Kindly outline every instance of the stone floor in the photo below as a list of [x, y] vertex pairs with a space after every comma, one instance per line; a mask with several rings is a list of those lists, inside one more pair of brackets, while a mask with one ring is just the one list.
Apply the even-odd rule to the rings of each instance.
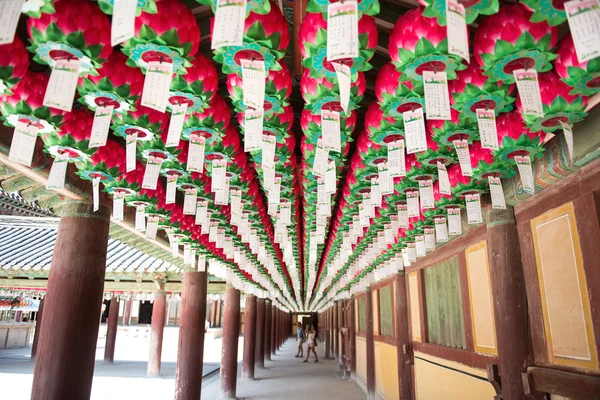
[[[148, 351], [148, 329], [144, 327], [127, 328], [120, 327], [117, 337], [114, 364], [104, 364], [103, 359], [105, 338], [101, 329], [97, 347], [96, 360], [91, 400], [128, 400], [132, 399], [157, 400], [172, 399], [174, 395], [178, 327], [166, 327], [163, 345], [163, 359], [160, 378], [146, 378], [146, 371]], [[337, 375], [338, 369], [335, 361], [323, 359], [323, 346], [318, 346], [319, 363], [314, 363], [314, 358], [308, 363], [302, 363], [302, 359], [294, 358], [296, 347], [295, 341], [289, 340], [271, 361], [266, 361], [266, 369], [256, 369], [256, 381], [238, 378], [237, 393], [239, 398], [246, 400], [322, 400], [361, 400], [366, 398], [362, 389], [354, 382], [343, 379]], [[0, 350], [0, 398], [14, 400], [28, 400], [30, 396], [33, 368], [33, 362], [29, 360], [30, 349], [18, 349], [14, 350]], [[204, 377], [202, 399], [207, 400], [216, 400], [219, 396], [219, 368], [221, 348], [221, 339], [209, 330], [205, 345]], [[239, 339], [238, 361], [242, 359], [243, 338]], [[241, 374], [241, 364], [237, 369]]]
[[[324, 359], [324, 350], [322, 345], [318, 347], [319, 363], [314, 363], [314, 356], [311, 356], [309, 363], [303, 363], [301, 359], [294, 357], [297, 349], [295, 341], [290, 339], [284, 345], [277, 355], [272, 357], [272, 361], [265, 361], [265, 369], [256, 369], [255, 374], [256, 380], [252, 381], [247, 379], [240, 378], [241, 365], [238, 369], [237, 395], [239, 399], [249, 400], [366, 400], [366, 394], [355, 382], [344, 379], [338, 374], [339, 370], [337, 361]], [[205, 382], [203, 389], [202, 398], [208, 400], [218, 399], [219, 387], [219, 379], [216, 375], [211, 382]]]

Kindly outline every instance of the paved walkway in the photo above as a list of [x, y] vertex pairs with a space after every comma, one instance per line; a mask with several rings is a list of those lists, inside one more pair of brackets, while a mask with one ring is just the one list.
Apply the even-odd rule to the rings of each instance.
[[[366, 394], [355, 382], [343, 379], [338, 374], [338, 365], [336, 361], [324, 359], [324, 349], [321, 344], [318, 348], [319, 362], [315, 363], [313, 354], [309, 363], [303, 363], [301, 359], [294, 357], [297, 349], [296, 342], [290, 339], [285, 343], [280, 352], [269, 361], [265, 362], [265, 369], [256, 368], [254, 381], [240, 378], [241, 370], [241, 364], [238, 369], [237, 397], [242, 400], [366, 400]], [[205, 382], [202, 394], [202, 400], [213, 400], [218, 399], [219, 387], [219, 380], [217, 375], [212, 382]]]
[[[105, 338], [101, 336], [98, 341], [91, 400], [128, 400], [133, 399], [156, 400], [174, 399], [175, 369], [178, 327], [166, 328], [163, 346], [163, 360], [160, 377], [150, 379], [146, 375], [148, 348], [148, 340], [147, 329], [142, 327], [118, 333], [114, 364], [104, 364], [103, 359]], [[343, 379], [337, 375], [338, 367], [334, 360], [325, 360], [323, 356], [324, 350], [321, 344], [317, 350], [319, 357], [319, 363], [314, 363], [314, 357], [307, 363], [302, 363], [302, 359], [294, 358], [296, 351], [296, 342], [290, 339], [271, 361], [266, 361], [266, 369], [256, 369], [256, 380], [252, 381], [240, 378], [241, 370], [241, 362], [238, 368], [237, 394], [239, 399], [248, 400], [363, 400], [367, 397], [361, 388], [354, 382]], [[30, 349], [0, 350], [0, 398], [14, 400], [29, 400], [33, 375], [33, 362], [29, 359]], [[219, 376], [218, 371], [221, 349], [221, 340], [209, 331], [205, 345], [204, 377], [202, 400], [217, 400], [219, 396]], [[238, 360], [241, 360], [244, 339], [240, 337], [238, 355]]]

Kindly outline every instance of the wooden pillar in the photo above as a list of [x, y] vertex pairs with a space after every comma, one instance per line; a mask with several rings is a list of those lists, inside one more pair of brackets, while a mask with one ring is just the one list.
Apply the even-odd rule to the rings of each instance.
[[171, 306], [171, 301], [170, 299], [166, 299], [165, 304], [165, 311], [164, 326], [168, 326], [169, 322], [169, 318]]
[[255, 349], [256, 345], [257, 301], [257, 297], [249, 294], [246, 298], [246, 306], [244, 316], [243, 332], [244, 340], [244, 345], [242, 367], [242, 377], [250, 379], [255, 379]]
[[110, 209], [102, 204], [97, 212], [93, 212], [93, 204], [86, 202], [69, 201], [59, 206], [57, 211], [61, 217], [48, 281], [47, 294], [44, 304], [44, 315], [42, 319], [34, 370], [31, 400], [49, 399], [90, 399], [104, 283], [108, 237], [110, 222]]
[[409, 322], [408, 318], [407, 303], [406, 281], [404, 273], [396, 275], [394, 282], [395, 294], [395, 298], [394, 302], [395, 306], [396, 344], [397, 349], [398, 371], [398, 378], [400, 399], [411, 399], [411, 390], [413, 386], [412, 377], [412, 373], [410, 364], [411, 360], [410, 353], [410, 339], [408, 327]]
[[255, 365], [260, 368], [264, 368], [265, 350], [264, 344], [265, 338], [265, 299], [258, 298], [257, 302], [256, 325], [255, 350]]
[[223, 302], [220, 298], [218, 301], [217, 299], [216, 310], [216, 326], [218, 327], [222, 327], [223, 325], [222, 320], [223, 320], [222, 316], [223, 308]]
[[271, 342], [270, 349], [271, 355], [276, 355], [276, 351], [277, 331], [276, 326], [277, 328], [277, 309], [273, 303], [271, 306]]
[[330, 331], [330, 319], [329, 317], [330, 313], [330, 309], [328, 309], [324, 312], [325, 332], [324, 330], [325, 352], [325, 358], [328, 359], [330, 358], [330, 351], [331, 345], [330, 338], [331, 340]]
[[276, 316], [277, 314], [275, 330], [276, 334], [275, 351], [279, 350], [280, 346], [280, 338], [281, 330], [280, 332], [281, 318], [281, 314], [280, 310], [276, 307]]
[[119, 305], [119, 301], [117, 297], [113, 296], [110, 301], [109, 314], [107, 320], [107, 326], [106, 341], [104, 357], [104, 362], [109, 363], [114, 363], [114, 356], [118, 326]]
[[271, 361], [271, 334], [272, 304], [270, 300], [265, 300], [265, 313], [264, 336], [264, 351], [265, 359]]
[[487, 241], [491, 282], [494, 305], [494, 316], [497, 329], [496, 333], [500, 374], [502, 378], [502, 396], [506, 399], [525, 399], [521, 373], [526, 371], [528, 352], [528, 324], [527, 303], [524, 278], [520, 251], [519, 238], [512, 208], [505, 210], [495, 210], [490, 207], [487, 214]]
[[366, 332], [366, 358], [367, 366], [366, 364], [367, 376], [367, 390], [368, 400], [373, 400], [376, 398], [375, 387], [375, 371], [374, 348], [373, 310], [372, 291], [370, 285], [366, 294], [366, 321], [367, 325]]
[[207, 272], [185, 272], [183, 280], [182, 306], [179, 332], [175, 390], [175, 400], [198, 400], [201, 396], [203, 369], [203, 352], [205, 333], [207, 290]]
[[43, 313], [44, 302], [45, 298], [41, 298], [39, 306], [36, 316], [36, 323], [33, 342], [32, 346], [31, 357], [33, 359], [35, 359], [37, 350], [41, 327], [41, 321]]
[[[150, 342], [150, 350], [147, 371], [148, 376], [159, 376], [160, 374], [162, 350], [162, 346], [164, 330], [166, 309], [166, 294], [164, 290], [158, 290], [154, 292], [154, 302], [152, 312]], [[164, 282], [160, 288], [164, 289]]]
[[238, 344], [240, 325], [240, 291], [227, 283], [224, 312], [223, 331], [220, 389], [220, 397], [223, 399], [236, 399], [237, 372], [237, 362]]
[[342, 333], [342, 329], [345, 325], [344, 324], [344, 314], [345, 302], [346, 301], [342, 300], [338, 302], [338, 331], [339, 349], [338, 362], [340, 366], [344, 366], [345, 362], [344, 357], [346, 349], [345, 350], [345, 345]]
[[348, 325], [350, 338], [350, 347], [351, 367], [350, 365], [351, 375], [352, 379], [356, 379], [356, 329], [355, 306], [355, 300], [353, 295], [350, 300], [350, 310], [349, 314], [350, 316], [350, 320]]
[[339, 356], [339, 338], [338, 331], [339, 333], [338, 316], [338, 301], [335, 301], [333, 307], [333, 354], [334, 358], [337, 360]]
[[132, 304], [133, 300], [132, 299], [129, 295], [125, 301], [123, 319], [123, 324], [129, 326], [131, 323], [131, 318]]

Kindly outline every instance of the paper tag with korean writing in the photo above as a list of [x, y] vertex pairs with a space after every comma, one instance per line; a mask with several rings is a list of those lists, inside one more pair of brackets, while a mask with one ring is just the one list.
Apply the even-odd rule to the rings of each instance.
[[339, 112], [322, 109], [321, 112], [321, 120], [322, 140], [324, 149], [329, 151], [340, 152], [341, 143], [340, 120], [340, 116]]
[[0, 45], [13, 43], [18, 23], [25, 0], [5, 0], [0, 2]]
[[263, 60], [255, 60], [241, 59], [240, 61], [242, 68], [242, 79], [243, 101], [245, 105], [254, 109], [264, 109], [265, 89], [265, 66]]
[[32, 162], [39, 127], [34, 124], [30, 124], [19, 119], [16, 124], [9, 152], [9, 159], [10, 161], [19, 163], [30, 167]]
[[394, 192], [393, 180], [390, 176], [387, 162], [382, 162], [377, 165], [378, 169], [379, 188], [382, 195], [386, 195], [393, 194]]
[[64, 111], [71, 112], [78, 80], [79, 78], [79, 72], [80, 60], [76, 59], [58, 59], [52, 70], [43, 101], [43, 106], [52, 107]]
[[570, 162], [573, 162], [574, 149], [573, 148], [574, 144], [573, 143], [573, 133], [572, 128], [569, 124], [562, 121], [559, 121], [562, 127], [565, 140], [566, 143]]
[[100, 179], [99, 177], [95, 177], [92, 182], [93, 196], [93, 210], [94, 212], [98, 211], [99, 207], [99, 195]]
[[115, 191], [113, 195], [113, 200], [112, 217], [113, 221], [122, 221], [124, 216], [124, 193], [116, 191]]
[[46, 189], [62, 189], [64, 188], [67, 169], [69, 156], [66, 154], [59, 154], [54, 160], [48, 178]]
[[157, 185], [163, 159], [158, 157], [148, 156], [147, 162], [142, 184], [142, 189], [148, 189], [155, 190]]
[[442, 163], [438, 161], [437, 163], [438, 181], [438, 189], [440, 194], [451, 195], [451, 187], [447, 170], [446, 166]]
[[204, 169], [205, 147], [205, 137], [197, 133], [194, 132], [190, 134], [188, 153], [187, 164], [187, 171], [191, 172], [195, 172], [202, 173]]
[[258, 110], [253, 110], [249, 109], [244, 112], [244, 148], [245, 152], [252, 152], [261, 149], [262, 141], [264, 112], [262, 109]]
[[211, 186], [211, 190], [214, 192], [225, 189], [225, 182], [227, 161], [224, 159], [214, 159], [212, 162]]
[[425, 248], [427, 252], [429, 252], [434, 251], [436, 246], [435, 247], [436, 240], [434, 230], [434, 228], [430, 227], [425, 227], [424, 230]]
[[523, 189], [527, 193], [531, 194], [535, 194], [535, 189], [533, 172], [530, 157], [528, 156], [515, 156], [514, 159], [517, 164], [518, 169]]
[[268, 191], [269, 190], [273, 187], [275, 176], [275, 171], [274, 167], [269, 166], [267, 167], [263, 167], [263, 185], [264, 189]]
[[197, 193], [197, 188], [186, 188], [185, 193], [183, 211], [184, 215], [193, 215], [196, 213]]
[[[207, 212], [206, 206], [205, 208], [204, 205], [203, 201], [198, 201], [194, 204], [195, 210], [195, 225], [202, 225], [205, 221], [205, 220]], [[187, 199], [187, 191], [186, 189], [186, 201]], [[185, 208], [185, 203], [184, 206]]]
[[448, 48], [448, 53], [461, 57], [468, 63], [470, 62], [469, 48], [468, 33], [465, 7], [457, 1], [453, 0], [446, 0], [446, 16], [447, 26]]
[[433, 184], [432, 180], [419, 180], [419, 190], [420, 206], [422, 210], [430, 209], [435, 208], [433, 189]]
[[439, 243], [443, 243], [448, 241], [448, 230], [447, 226], [446, 217], [442, 216], [435, 216], [434, 221], [436, 240]]
[[476, 109], [477, 118], [479, 131], [480, 135], [481, 144], [482, 148], [497, 150], [499, 146], [498, 145], [498, 139], [496, 122], [494, 110], [482, 109]]
[[146, 225], [145, 206], [143, 205], [137, 205], [136, 208], [135, 225], [135, 229], [139, 231], [145, 231], [146, 229]]
[[488, 176], [488, 180], [493, 209], [506, 209], [506, 205], [505, 200], [501, 179], [497, 177], [492, 176]]
[[141, 102], [141, 105], [164, 113], [168, 104], [169, 92], [172, 80], [173, 72], [173, 64], [168, 62], [152, 61], [147, 63], [147, 70], [145, 76]]
[[242, 46], [243, 42], [244, 29], [246, 13], [246, 0], [218, 0], [215, 14], [214, 25], [212, 33], [211, 49], [217, 49], [221, 47], [238, 46]]
[[326, 175], [329, 160], [328, 151], [324, 149], [323, 142], [323, 138], [319, 138], [317, 144], [314, 159], [313, 167], [312, 171], [313, 175], [324, 178]]
[[115, 46], [120, 44], [135, 36], [135, 20], [138, 1], [136, 0], [114, 0], [113, 5], [113, 9], [111, 31], [111, 46]]
[[414, 110], [404, 112], [403, 116], [405, 133], [406, 147], [407, 154], [413, 154], [413, 153], [425, 151], [427, 147], [426, 142], [426, 134], [422, 107]]
[[370, 203], [371, 206], [377, 207], [381, 207], [381, 203], [382, 199], [381, 189], [379, 181], [379, 178], [372, 178], [371, 181]]
[[422, 257], [426, 255], [425, 239], [424, 235], [416, 235], [415, 238], [415, 244], [416, 256], [418, 257]]
[[423, 77], [425, 96], [425, 105], [427, 117], [428, 120], [450, 120], [451, 118], [448, 85], [446, 72], [441, 72], [423, 71]]
[[227, 205], [229, 201], [229, 187], [230, 177], [226, 177], [225, 176], [223, 189], [218, 190], [214, 191], [215, 193], [215, 205]]
[[397, 210], [399, 227], [403, 229], [407, 229], [409, 226], [409, 221], [408, 208], [407, 204], [398, 204], [397, 206]]
[[158, 226], [159, 217], [155, 215], [152, 215], [148, 217], [147, 221], [145, 237], [150, 240], [155, 240], [157, 232]]
[[169, 126], [167, 137], [165, 145], [168, 147], [175, 147], [179, 145], [181, 134], [185, 120], [188, 105], [185, 103], [180, 104], [176, 104], [172, 106], [172, 111]]
[[336, 174], [336, 168], [335, 161], [330, 160], [328, 164], [326, 173], [325, 178], [325, 192], [328, 194], [335, 194], [336, 190], [337, 179]]
[[261, 145], [262, 149], [261, 160], [262, 168], [275, 168], [275, 159], [276, 141], [276, 137], [271, 134], [262, 134], [262, 143]]
[[405, 153], [405, 144], [404, 139], [399, 139], [399, 140], [392, 142], [387, 143], [388, 149], [388, 167], [389, 173], [391, 178], [406, 176]]
[[359, 56], [358, 18], [358, 8], [357, 1], [353, 0], [347, 0], [343, 2], [330, 3], [328, 6], [327, 31], [327, 57], [328, 61], [332, 61], [349, 58], [355, 58]]
[[467, 212], [468, 224], [481, 224], [483, 221], [481, 208], [480, 197], [481, 196], [477, 193], [473, 194], [468, 194], [465, 196]]
[[347, 115], [349, 111], [350, 91], [351, 85], [351, 71], [350, 66], [345, 64], [336, 62], [332, 62], [331, 65], [335, 68], [338, 83], [340, 99], [340, 104], [342, 108]]
[[95, 112], [93, 122], [92, 129], [88, 146], [89, 148], [93, 148], [105, 146], [107, 140], [114, 107], [112, 106], [105, 106], [107, 107], [97, 106]]
[[411, 218], [419, 217], [420, 213], [419, 206], [419, 194], [418, 190], [410, 190], [406, 192], [407, 201], [408, 217]]
[[133, 133], [131, 134], [127, 134], [126, 139], [126, 172], [133, 171], [136, 167], [136, 153], [137, 137], [137, 133]]
[[454, 140], [453, 143], [458, 157], [461, 170], [463, 176], [470, 177], [472, 176], [472, 170], [470, 154], [468, 142], [467, 140]]
[[166, 199], [166, 204], [171, 204], [175, 203], [176, 196], [177, 180], [178, 176], [175, 174], [167, 174], [167, 178]]
[[537, 71], [533, 69], [521, 69], [513, 71], [517, 86], [519, 98], [521, 99], [522, 114], [535, 116], [540, 118], [544, 116], [543, 106], [539, 84]]
[[414, 242], [408, 242], [407, 245], [406, 251], [408, 258], [409, 263], [416, 262], [417, 260], [416, 247], [416, 243]]
[[448, 226], [448, 231], [449, 235], [462, 235], [461, 212], [460, 208], [456, 207], [447, 208], [448, 214], [447, 222]]
[[578, 61], [583, 63], [599, 56], [600, 56], [600, 5], [598, 0], [575, 0], [564, 3], [565, 10]]

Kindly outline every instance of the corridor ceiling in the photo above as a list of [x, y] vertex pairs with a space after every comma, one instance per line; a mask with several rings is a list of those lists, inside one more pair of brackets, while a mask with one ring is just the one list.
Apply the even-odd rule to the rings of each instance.
[[[236, 12], [223, 13], [223, 23], [214, 23], [218, 0], [137, 0], [133, 37], [111, 46], [111, 34], [126, 34], [127, 1], [27, 0], [14, 38], [0, 46], [0, 109], [4, 125], [0, 131], [0, 145], [4, 162], [26, 164], [48, 178], [52, 165], [68, 161], [65, 190], [90, 198], [95, 183], [114, 200], [113, 210], [125, 201], [124, 221], [154, 238], [153, 225], [178, 255], [183, 248], [185, 263], [207, 262], [211, 273], [223, 277], [244, 291], [271, 298], [290, 310], [319, 310], [332, 298], [344, 298], [368, 283], [375, 270], [378, 277], [390, 275], [461, 233], [461, 209], [470, 225], [482, 224], [481, 199], [497, 208], [505, 207], [502, 180], [516, 176], [526, 192], [536, 191], [532, 162], [543, 155], [547, 141], [564, 132], [569, 143], [573, 125], [587, 117], [588, 100], [600, 90], [600, 42], [598, 2], [586, 0], [570, 9], [571, 26], [580, 26], [572, 39], [563, 1], [529, 0], [520, 3], [492, 0], [447, 1], [443, 0], [345, 0], [328, 10], [331, 0], [247, 0], [242, 44], [211, 46], [215, 28], [221, 38], [236, 30]], [[264, 103], [252, 104], [262, 83], [250, 82], [255, 67], [265, 68]], [[32, 162], [27, 163], [27, 131], [38, 137]], [[102, 123], [111, 128], [106, 142], [95, 145]], [[74, 99], [69, 93], [69, 74], [79, 76]], [[233, 9], [245, 0], [221, 0], [221, 7]], [[333, 52], [346, 49], [352, 55], [329, 61]], [[341, 21], [327, 30], [330, 11]], [[262, 122], [262, 135], [256, 136], [256, 114]], [[3, 3], [7, 23], [11, 0]]]

